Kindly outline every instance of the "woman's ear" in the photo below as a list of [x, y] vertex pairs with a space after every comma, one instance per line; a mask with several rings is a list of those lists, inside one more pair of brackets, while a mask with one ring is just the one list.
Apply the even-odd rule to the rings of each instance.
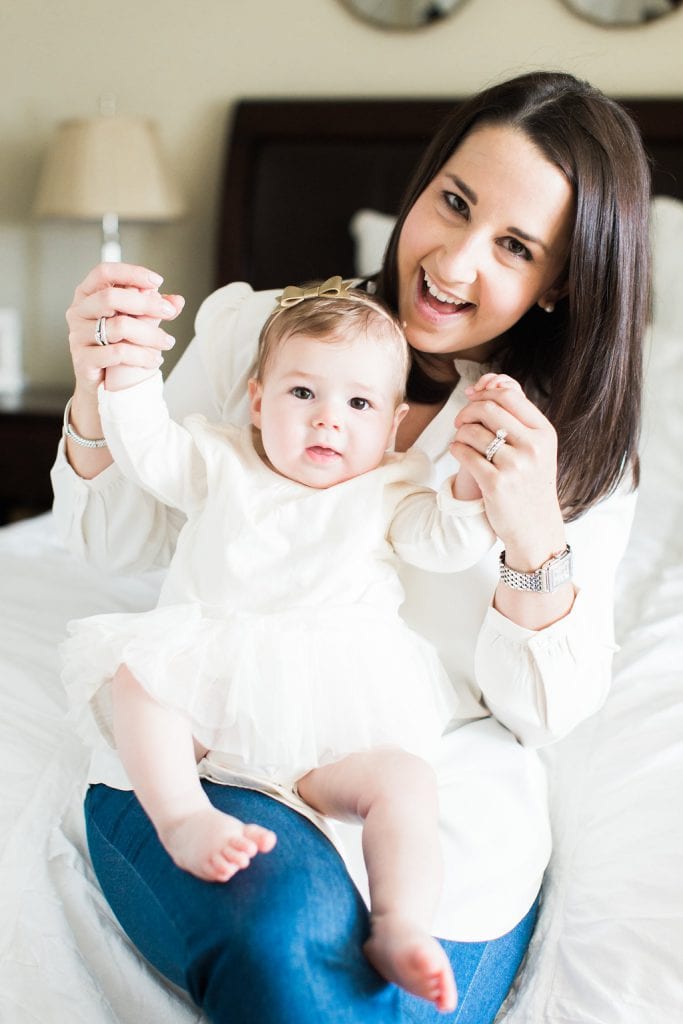
[[248, 379], [248, 394], [250, 406], [251, 423], [260, 430], [261, 423], [262, 383], [255, 378]]
[[548, 313], [553, 313], [557, 302], [568, 295], [568, 284], [565, 282], [561, 284], [553, 286], [547, 290], [544, 294], [539, 297], [538, 302], [539, 307]]

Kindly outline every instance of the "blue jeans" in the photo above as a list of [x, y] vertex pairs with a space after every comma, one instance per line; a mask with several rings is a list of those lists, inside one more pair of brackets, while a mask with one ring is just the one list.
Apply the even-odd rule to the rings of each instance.
[[278, 833], [276, 850], [255, 860], [226, 884], [204, 882], [174, 866], [133, 793], [96, 785], [89, 789], [85, 804], [87, 835], [92, 861], [102, 889], [120, 923], [140, 952], [164, 975], [186, 991], [214, 1024], [376, 1024], [438, 1024], [491, 1024], [511, 984], [529, 942], [536, 917], [537, 903], [514, 929], [500, 939], [477, 943], [443, 942], [453, 966], [460, 998], [454, 1015], [439, 1014], [430, 1004], [384, 981], [367, 962], [360, 948], [368, 935], [368, 913], [336, 850], [318, 829], [298, 813], [258, 792], [203, 782], [212, 804], [242, 820], [258, 822]]

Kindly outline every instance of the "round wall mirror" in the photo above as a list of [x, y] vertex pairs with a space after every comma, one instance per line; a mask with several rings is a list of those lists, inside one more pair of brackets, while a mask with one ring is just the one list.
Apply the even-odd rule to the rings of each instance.
[[341, 0], [344, 6], [363, 19], [377, 26], [394, 29], [414, 29], [432, 24], [448, 16], [464, 4], [467, 0]]
[[680, 7], [681, 0], [564, 0], [565, 4], [575, 13], [584, 18], [598, 24], [608, 26], [626, 26], [641, 25], [657, 19], [674, 11]]

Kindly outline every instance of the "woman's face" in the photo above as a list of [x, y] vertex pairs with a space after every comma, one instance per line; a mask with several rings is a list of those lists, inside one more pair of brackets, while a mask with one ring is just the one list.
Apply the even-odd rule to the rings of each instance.
[[398, 244], [399, 314], [411, 345], [419, 351], [441, 355], [458, 355], [483, 361], [500, 337], [535, 303], [545, 304], [556, 300], [569, 249], [574, 216], [573, 190], [563, 173], [546, 159], [522, 131], [506, 126], [481, 126], [468, 134], [407, 214]]

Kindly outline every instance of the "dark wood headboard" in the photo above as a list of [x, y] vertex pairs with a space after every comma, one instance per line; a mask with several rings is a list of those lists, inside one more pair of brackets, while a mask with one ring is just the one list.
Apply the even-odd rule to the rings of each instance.
[[[394, 214], [413, 169], [433, 133], [458, 100], [241, 100], [229, 117], [226, 165], [217, 229], [216, 287], [233, 280], [246, 280], [258, 289], [335, 274], [354, 275], [353, 244], [348, 228], [352, 215], [363, 207]], [[683, 198], [683, 99], [649, 100], [623, 100], [638, 122], [653, 163], [653, 192]]]

